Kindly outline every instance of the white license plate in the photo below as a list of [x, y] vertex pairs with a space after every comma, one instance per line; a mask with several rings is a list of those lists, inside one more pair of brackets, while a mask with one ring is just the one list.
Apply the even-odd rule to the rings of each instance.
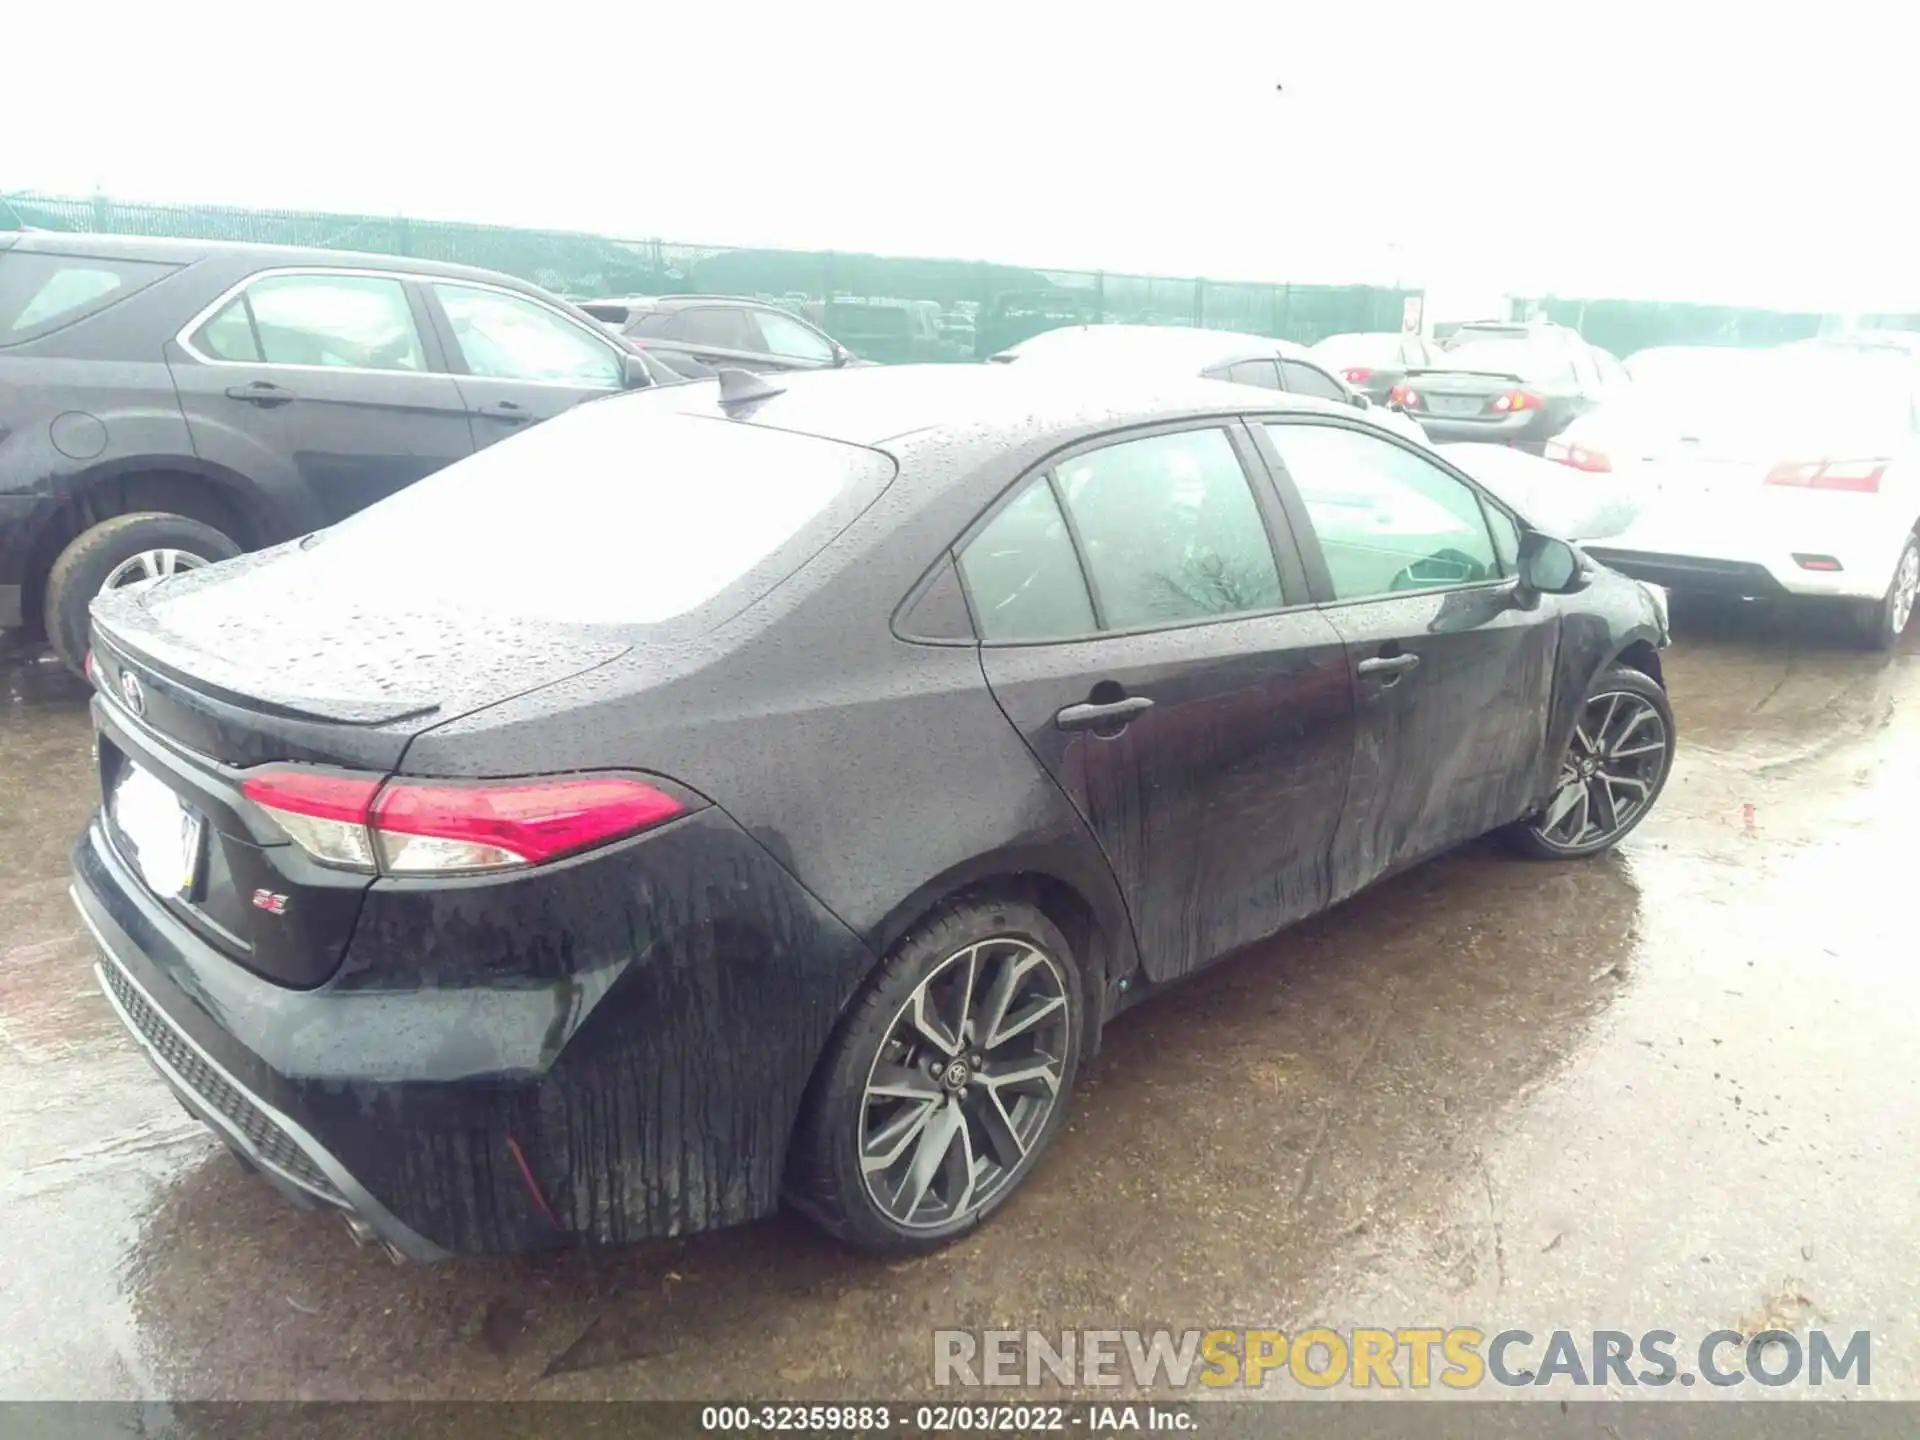
[[136, 765], [128, 763], [111, 796], [112, 816], [121, 835], [133, 852], [131, 858], [148, 886], [159, 895], [170, 897], [187, 893], [195, 882], [203, 822], [162, 782]]
[[1449, 415], [1471, 415], [1481, 413], [1485, 403], [1482, 398], [1473, 396], [1464, 397], [1429, 394], [1426, 398], [1428, 403], [1436, 414]]

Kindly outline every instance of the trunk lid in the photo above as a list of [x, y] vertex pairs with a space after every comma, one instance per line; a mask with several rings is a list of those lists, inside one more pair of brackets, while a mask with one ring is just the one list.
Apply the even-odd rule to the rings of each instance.
[[241, 791], [247, 772], [266, 763], [291, 761], [390, 776], [414, 736], [428, 727], [579, 673], [624, 653], [627, 645], [559, 625], [500, 620], [479, 626], [448, 604], [384, 601], [376, 585], [345, 586], [317, 556], [325, 546], [295, 543], [139, 590], [115, 592], [95, 602], [93, 668], [103, 826], [130, 884], [139, 886], [202, 941], [265, 978], [297, 988], [322, 984], [340, 966], [372, 875], [323, 866], [301, 850]]

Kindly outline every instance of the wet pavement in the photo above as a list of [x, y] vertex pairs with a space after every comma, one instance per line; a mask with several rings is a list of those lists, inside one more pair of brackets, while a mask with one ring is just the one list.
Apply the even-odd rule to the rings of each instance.
[[1116, 1021], [1063, 1133], [1034, 1182], [980, 1234], [939, 1255], [891, 1265], [851, 1256], [791, 1217], [716, 1235], [605, 1252], [401, 1267], [352, 1244], [337, 1218], [290, 1208], [187, 1118], [121, 1033], [91, 981], [89, 946], [66, 898], [66, 849], [93, 800], [83, 692], [49, 663], [0, 657], [0, 1039], [11, 1068], [0, 1090], [0, 1398], [906, 1397], [930, 1390], [933, 1328], [1344, 1326], [1674, 1330], [1687, 1341], [1717, 1328], [1871, 1330], [1874, 1398], [1920, 1398], [1920, 1044], [1911, 817], [1920, 805], [1920, 644], [1891, 657], [1862, 654], [1802, 617], [1685, 613], [1667, 668], [1683, 753], [1658, 811], [1614, 858], [1559, 866], [1517, 861], [1483, 843], [1420, 868]]

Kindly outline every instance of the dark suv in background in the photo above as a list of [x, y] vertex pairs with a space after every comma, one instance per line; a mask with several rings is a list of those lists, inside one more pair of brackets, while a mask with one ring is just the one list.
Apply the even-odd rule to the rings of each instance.
[[78, 670], [86, 654], [89, 601], [100, 591], [203, 565], [326, 526], [461, 457], [588, 398], [680, 378], [536, 287], [493, 272], [425, 261], [285, 247], [32, 232], [0, 236], [0, 629], [44, 632], [63, 662]]
[[762, 373], [839, 367], [859, 363], [852, 352], [811, 323], [778, 306], [751, 298], [710, 295], [606, 297], [579, 302], [582, 310], [688, 379], [710, 376], [723, 366]]

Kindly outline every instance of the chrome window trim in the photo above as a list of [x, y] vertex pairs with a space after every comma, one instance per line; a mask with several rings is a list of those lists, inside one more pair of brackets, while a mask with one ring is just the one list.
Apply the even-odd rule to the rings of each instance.
[[[267, 368], [283, 371], [341, 375], [430, 376], [453, 379], [496, 380], [500, 378], [475, 375], [462, 376], [444, 368], [415, 370], [301, 364], [266, 361], [235, 361], [207, 355], [191, 343], [192, 335], [253, 284], [265, 279], [290, 276], [359, 277], [428, 284], [439, 282], [488, 291], [524, 300], [548, 311], [614, 355], [617, 369], [624, 352], [543, 298], [493, 283], [446, 276], [361, 267], [302, 265], [269, 268], [250, 272], [193, 315], [174, 337], [175, 343], [198, 364], [227, 368]], [[504, 382], [574, 389], [603, 389], [612, 394], [621, 388], [618, 383], [609, 387], [584, 385], [579, 382], [529, 379]], [[409, 320], [413, 320], [412, 305], [408, 305]]]

